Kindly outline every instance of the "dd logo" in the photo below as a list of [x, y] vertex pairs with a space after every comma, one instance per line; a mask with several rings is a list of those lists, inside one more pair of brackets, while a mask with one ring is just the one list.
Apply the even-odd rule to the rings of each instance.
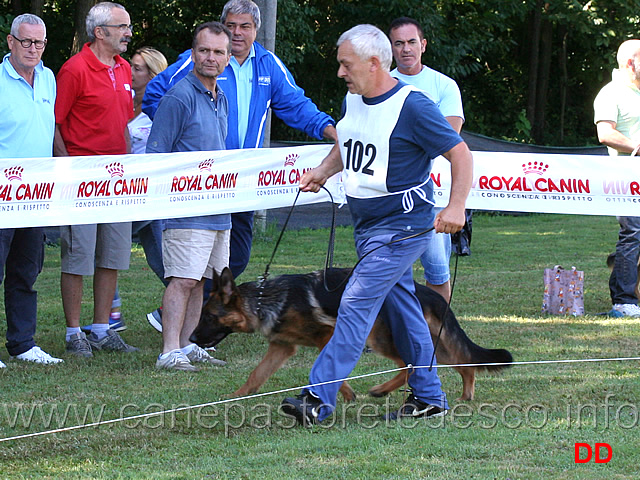
[[[584, 443], [575, 443], [575, 454], [574, 459], [575, 463], [588, 463], [594, 457], [595, 463], [608, 463], [612, 458], [612, 447], [607, 443], [595, 443], [593, 450], [590, 444]], [[600, 454], [602, 449], [606, 449], [607, 453], [605, 458], [601, 457]], [[585, 450], [587, 455], [583, 458], [581, 458], [581, 450]]]

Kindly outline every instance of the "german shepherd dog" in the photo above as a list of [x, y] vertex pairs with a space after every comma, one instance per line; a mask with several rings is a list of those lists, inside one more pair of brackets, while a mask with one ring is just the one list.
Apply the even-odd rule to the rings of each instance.
[[[314, 346], [321, 350], [332, 336], [342, 294], [350, 269], [329, 269], [326, 273], [326, 284], [331, 288], [342, 287], [330, 293], [324, 287], [323, 270], [307, 274], [282, 275], [266, 281], [261, 286], [255, 281], [236, 286], [229, 268], [225, 268], [219, 276], [214, 273], [212, 294], [205, 305], [198, 325], [189, 339], [203, 348], [215, 346], [229, 334], [235, 332], [253, 333], [260, 332], [269, 342], [267, 353], [242, 386], [232, 396], [245, 396], [256, 392], [296, 351], [298, 345]], [[507, 364], [514, 361], [509, 351], [502, 349], [485, 349], [472, 342], [463, 330], [442, 296], [427, 287], [416, 283], [416, 294], [421, 304], [424, 316], [429, 326], [434, 344], [443, 323], [444, 324], [436, 352], [437, 361], [442, 364]], [[392, 360], [400, 367], [405, 366], [394, 344], [385, 316], [380, 313], [367, 340], [367, 344], [375, 352]], [[463, 391], [460, 400], [473, 400], [476, 370], [500, 371], [506, 365], [487, 365], [483, 367], [453, 367], [462, 375]], [[407, 372], [403, 370], [390, 380], [374, 387], [368, 392], [375, 397], [381, 397], [402, 386], [406, 382]], [[355, 392], [345, 381], [340, 389], [345, 401], [355, 401]]]

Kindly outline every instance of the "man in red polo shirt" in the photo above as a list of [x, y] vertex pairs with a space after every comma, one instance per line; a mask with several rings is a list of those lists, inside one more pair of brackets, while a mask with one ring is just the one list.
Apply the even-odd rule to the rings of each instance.
[[[55, 107], [56, 127], [54, 141], [54, 154], [58, 156], [76, 156], [126, 154], [131, 150], [127, 122], [133, 115], [133, 103], [131, 91], [131, 70], [129, 64], [118, 55], [126, 51], [132, 35], [129, 15], [122, 5], [103, 1], [94, 6], [87, 15], [86, 26], [90, 42], [84, 45], [81, 52], [69, 59], [62, 67], [57, 77], [57, 97]], [[108, 329], [109, 314], [116, 286], [118, 270], [128, 269], [131, 249], [131, 223], [127, 223], [61, 226], [61, 293], [67, 327], [66, 342], [67, 351], [80, 357], [92, 357], [92, 350], [109, 350], [132, 352], [138, 350], [126, 344], [117, 332]], [[94, 307], [91, 334], [87, 336], [79, 329], [84, 275], [93, 275]]]

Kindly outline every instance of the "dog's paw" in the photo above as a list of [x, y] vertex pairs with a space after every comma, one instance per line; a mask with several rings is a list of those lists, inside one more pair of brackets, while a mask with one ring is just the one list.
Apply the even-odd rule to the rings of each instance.
[[350, 385], [346, 382], [344, 382], [340, 389], [340, 391], [342, 395], [345, 402], [354, 402], [356, 399], [356, 394], [355, 392]]
[[381, 388], [378, 388], [381, 386], [375, 386], [370, 389], [368, 393], [369, 393], [369, 395], [376, 398], [380, 398], [386, 396], [389, 392]]

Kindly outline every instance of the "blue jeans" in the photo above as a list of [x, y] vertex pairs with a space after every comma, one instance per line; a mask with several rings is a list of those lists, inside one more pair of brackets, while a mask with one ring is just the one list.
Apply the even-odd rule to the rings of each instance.
[[[426, 234], [427, 242], [427, 247], [423, 254], [419, 257], [424, 270], [424, 277], [427, 283], [434, 285], [442, 285], [449, 281], [450, 277], [451, 235], [443, 233], [437, 233], [433, 230]], [[442, 208], [433, 208], [436, 214], [444, 209]]]
[[635, 290], [638, 278], [638, 263], [640, 252], [640, 217], [627, 217], [621, 216], [617, 218], [620, 225], [619, 238], [616, 245], [615, 262], [610, 278], [609, 283], [611, 298], [613, 304], [638, 304], [638, 298], [636, 297]]
[[[429, 366], [433, 352], [433, 346], [429, 329], [424, 319], [419, 302], [415, 295], [415, 287], [412, 275], [412, 266], [426, 248], [426, 238], [422, 236], [384, 246], [364, 259], [358, 266], [349, 281], [342, 297], [334, 333], [331, 339], [318, 356], [310, 372], [310, 385], [345, 378], [351, 373], [359, 359], [368, 336], [385, 299], [389, 314], [390, 324], [395, 344], [405, 363], [417, 366]], [[415, 370], [409, 377], [409, 384], [417, 398], [427, 403], [447, 407], [446, 398], [435, 368], [430, 373], [426, 367]], [[323, 403], [318, 420], [322, 421], [331, 414], [336, 404], [336, 396], [342, 382], [337, 382], [309, 388]], [[374, 248], [400, 237], [404, 234], [388, 234], [367, 238], [356, 238], [356, 249], [360, 257]]]
[[444, 285], [450, 278], [451, 234], [439, 233], [432, 231], [426, 234], [428, 243], [426, 251], [421, 255], [420, 260], [424, 270], [424, 277], [427, 282], [432, 285]]
[[20, 355], [35, 346], [34, 338], [37, 320], [37, 293], [33, 288], [35, 282], [42, 269], [44, 260], [44, 229], [39, 227], [32, 228], [0, 229], [0, 283], [4, 279], [5, 312], [7, 320], [6, 347], [11, 356]]

